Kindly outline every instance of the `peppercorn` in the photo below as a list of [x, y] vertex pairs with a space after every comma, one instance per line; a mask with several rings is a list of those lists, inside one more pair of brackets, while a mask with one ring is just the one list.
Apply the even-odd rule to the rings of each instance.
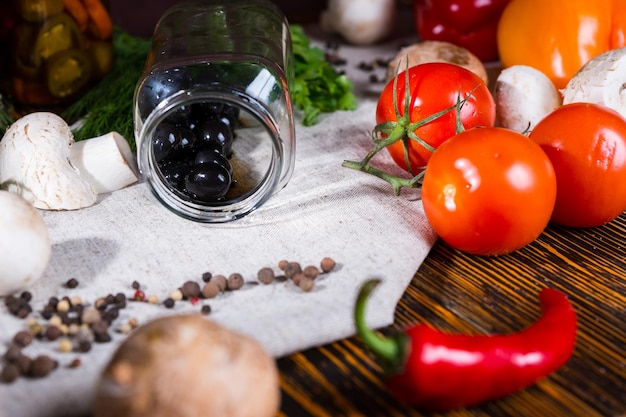
[[274, 281], [275, 276], [274, 271], [270, 268], [268, 267], [264, 267], [259, 270], [257, 274], [258, 281], [264, 284], [269, 284]]
[[292, 277], [291, 278], [292, 280], [295, 285], [299, 285], [302, 279], [303, 278], [305, 277], [304, 273], [300, 272], [298, 273], [297, 273]]
[[48, 325], [46, 329], [44, 335], [44, 337], [51, 341], [53, 341], [59, 338], [62, 334], [62, 332], [60, 328], [54, 325]]
[[29, 345], [33, 340], [33, 335], [28, 331], [18, 331], [20, 332], [16, 333], [13, 339], [13, 343], [18, 346], [22, 348]]
[[284, 271], [289, 262], [288, 260], [283, 260], [285, 259], [278, 261], [278, 268], [283, 271]]
[[185, 282], [181, 288], [184, 297], [188, 299], [191, 299], [199, 296], [201, 292], [201, 289], [198, 283], [190, 280]]
[[244, 280], [242, 275], [238, 273], [234, 273], [230, 275], [229, 276], [227, 282], [227, 288], [230, 290], [237, 290], [241, 288], [244, 284]]
[[284, 271], [285, 275], [289, 278], [293, 278], [296, 274], [303, 272], [302, 271], [301, 265], [297, 262], [288, 262], [286, 266], [284, 267]]
[[30, 357], [20, 352], [20, 354], [12, 361], [10, 362], [17, 366], [21, 373], [22, 374], [27, 374], [30, 370], [32, 365], [32, 361]]
[[70, 303], [68, 300], [64, 299], [61, 300], [60, 299], [56, 306], [56, 311], [59, 312], [65, 312], [69, 311], [70, 307]]
[[217, 296], [220, 292], [220, 290], [217, 283], [213, 281], [209, 281], [203, 286], [202, 291], [202, 296], [205, 298], [213, 298]]
[[154, 294], [153, 294], [149, 296], [147, 300], [149, 304], [157, 304], [158, 302], [158, 297]]
[[94, 337], [95, 342], [107, 342], [112, 339], [108, 333], [109, 323], [103, 320], [100, 320], [92, 325], [91, 327]]
[[10, 345], [5, 352], [4, 357], [5, 361], [9, 362], [13, 362], [17, 360], [22, 353], [21, 348], [15, 345]]
[[77, 287], [79, 283], [78, 282], [75, 278], [72, 278], [68, 280], [65, 285], [66, 287], [72, 289]]
[[175, 301], [181, 301], [183, 298], [183, 294], [181, 290], [180, 289], [176, 289], [178, 290], [174, 290], [170, 295], [170, 298]]
[[92, 324], [96, 322], [97, 321], [101, 320], [101, 313], [97, 309], [93, 307], [89, 307], [83, 311], [81, 318], [82, 323], [87, 324]]
[[132, 289], [135, 289], [136, 290], [140, 288], [140, 286], [139, 282], [135, 280], [136, 281], [133, 281], [131, 285]]
[[300, 280], [298, 285], [300, 289], [306, 292], [309, 292], [314, 288], [315, 284], [314, 278], [311, 277], [306, 275], [303, 275], [303, 276]]
[[221, 292], [225, 291], [227, 286], [227, 280], [225, 276], [223, 275], [214, 275], [210, 282], [212, 282], [216, 283], [218, 287]]
[[0, 378], [3, 382], [7, 383], [11, 383], [15, 381], [21, 374], [20, 370], [17, 365], [11, 363], [7, 363], [3, 368], [0, 374]]
[[170, 297], [169, 297], [165, 299], [163, 303], [165, 307], [169, 309], [169, 308], [173, 308], [175, 304], [175, 301]]
[[73, 346], [72, 341], [68, 338], [63, 338], [59, 341], [58, 350], [65, 353], [70, 352], [73, 350]]
[[53, 359], [47, 355], [39, 355], [32, 361], [30, 369], [29, 375], [33, 377], [45, 377], [57, 367], [58, 363]]
[[204, 315], [206, 315], [210, 314], [211, 310], [211, 306], [207, 304], [204, 304], [201, 309], [201, 313]]
[[206, 283], [207, 282], [209, 282], [212, 278], [212, 273], [210, 272], [204, 272], [202, 275], [202, 281]]
[[81, 366], [82, 364], [81, 359], [79, 358], [75, 358], [68, 364], [68, 368], [77, 368]]
[[319, 275], [319, 271], [317, 267], [312, 265], [308, 265], [310, 266], [306, 266], [303, 271], [304, 275], [313, 279], [314, 279]]
[[321, 262], [320, 264], [321, 268], [324, 273], [327, 273], [333, 270], [336, 265], [336, 263], [333, 259], [328, 257], [324, 257]]

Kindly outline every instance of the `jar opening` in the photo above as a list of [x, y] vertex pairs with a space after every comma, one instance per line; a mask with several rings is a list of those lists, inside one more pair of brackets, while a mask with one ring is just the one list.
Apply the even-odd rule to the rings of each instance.
[[140, 134], [142, 141], [138, 146], [140, 171], [156, 197], [171, 210], [188, 219], [203, 222], [224, 222], [234, 220], [247, 214], [258, 207], [279, 187], [281, 168], [285, 152], [275, 123], [263, 107], [247, 96], [223, 92], [214, 88], [209, 91], [200, 89], [181, 91], [160, 102], [148, 116]]

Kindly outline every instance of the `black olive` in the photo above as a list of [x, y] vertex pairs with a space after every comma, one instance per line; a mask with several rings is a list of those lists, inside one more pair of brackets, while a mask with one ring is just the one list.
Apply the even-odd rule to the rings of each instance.
[[199, 139], [204, 142], [218, 141], [222, 147], [222, 151], [225, 155], [229, 155], [232, 151], [233, 141], [233, 135], [232, 131], [228, 125], [219, 120], [206, 120], [196, 128], [196, 132]]
[[198, 200], [207, 202], [219, 200], [228, 192], [231, 182], [231, 177], [226, 167], [218, 164], [201, 164], [193, 167], [189, 173], [185, 177], [185, 187], [191, 197]]
[[192, 165], [187, 161], [168, 161], [160, 165], [160, 170], [163, 177], [172, 188], [181, 192], [185, 193], [185, 188], [184, 179], [186, 175], [190, 172]]
[[156, 128], [152, 140], [154, 158], [156, 162], [161, 161], [166, 158], [171, 150], [181, 142], [180, 130], [170, 123], [162, 122]]
[[185, 71], [179, 68], [173, 68], [161, 72], [157, 72], [146, 80], [138, 93], [138, 106], [141, 117], [145, 119], [154, 108], [165, 98], [181, 90], [187, 89], [190, 85], [189, 76]]
[[202, 149], [196, 153], [194, 161], [194, 165], [209, 164], [214, 164], [221, 165], [226, 168], [231, 176], [233, 172], [232, 167], [230, 163], [226, 157], [209, 149]]

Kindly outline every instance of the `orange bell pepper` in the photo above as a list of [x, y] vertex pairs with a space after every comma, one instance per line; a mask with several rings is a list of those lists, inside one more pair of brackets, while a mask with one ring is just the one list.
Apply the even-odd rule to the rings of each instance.
[[512, 0], [505, 9], [498, 24], [497, 38], [498, 50], [503, 67], [509, 67], [513, 65], [528, 65], [545, 73], [559, 89], [564, 88], [571, 77], [588, 61], [595, 56], [612, 49], [626, 46], [626, 0]]

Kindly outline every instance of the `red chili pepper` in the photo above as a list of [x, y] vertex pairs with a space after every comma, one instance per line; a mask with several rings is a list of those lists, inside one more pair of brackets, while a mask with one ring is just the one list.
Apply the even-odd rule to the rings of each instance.
[[380, 280], [368, 280], [362, 287], [358, 296], [354, 313], [357, 332], [362, 339], [381, 361], [383, 366], [389, 373], [388, 388], [395, 397], [411, 405], [430, 410], [444, 411], [468, 406], [499, 398], [523, 389], [555, 371], [567, 362], [571, 356], [575, 345], [577, 326], [576, 313], [566, 296], [557, 290], [547, 288], [540, 291], [539, 298], [543, 314], [533, 325], [518, 333], [507, 335], [478, 335], [448, 334], [423, 324], [412, 327], [389, 337], [384, 337], [366, 326], [364, 316], [366, 300], [373, 289], [379, 284]]
[[436, 40], [449, 42], [467, 49], [483, 61], [493, 61], [498, 59], [497, 36], [497, 27], [500, 16], [510, 0], [414, 0], [413, 7], [414, 17], [419, 37], [423, 40]]

